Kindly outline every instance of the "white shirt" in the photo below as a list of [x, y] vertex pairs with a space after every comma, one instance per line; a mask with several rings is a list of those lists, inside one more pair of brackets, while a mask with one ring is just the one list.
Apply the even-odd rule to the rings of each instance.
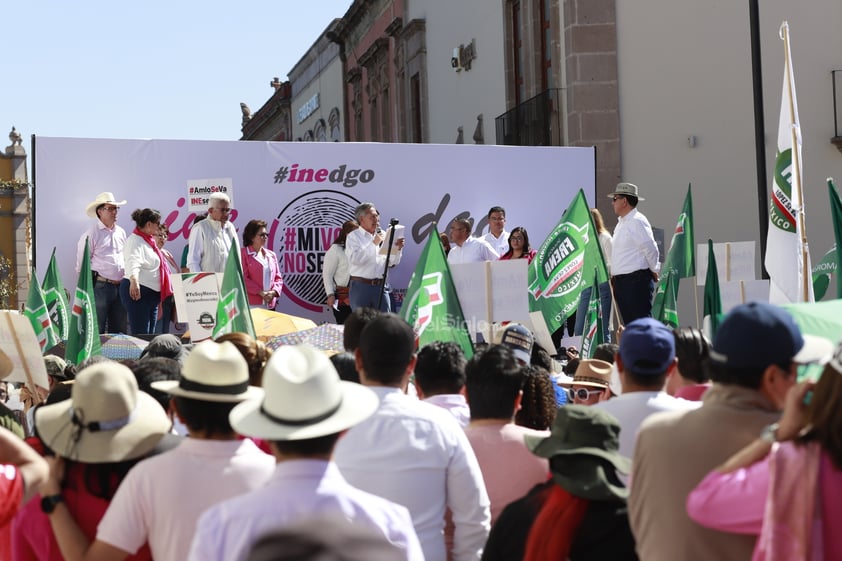
[[134, 276], [140, 284], [155, 291], [161, 291], [160, 259], [156, 251], [139, 235], [132, 233], [126, 240], [123, 250], [125, 267], [124, 278], [130, 279]]
[[619, 450], [622, 455], [632, 459], [638, 430], [643, 421], [651, 414], [664, 411], [677, 411], [694, 409], [699, 407], [701, 403], [673, 397], [662, 391], [637, 391], [623, 394], [605, 401], [599, 402], [591, 406], [602, 409], [614, 415], [620, 421]]
[[348, 259], [342, 246], [334, 243], [325, 254], [322, 273], [325, 292], [328, 296], [335, 294], [337, 286], [348, 287], [350, 275]]
[[451, 509], [454, 526], [453, 561], [480, 560], [490, 526], [489, 501], [478, 462], [462, 429], [446, 411], [405, 395], [396, 387], [370, 387], [380, 397], [380, 406], [373, 416], [352, 428], [339, 441], [334, 454], [335, 461], [349, 484], [408, 507], [427, 561], [444, 561], [447, 557], [443, 533], [446, 506]]
[[628, 274], [639, 270], [646, 269], [657, 272], [660, 268], [658, 247], [654, 239], [652, 228], [644, 215], [634, 208], [625, 217], [619, 217], [617, 226], [615, 227], [611, 260], [612, 264], [612, 275]]
[[488, 242], [499, 255], [503, 255], [508, 251], [509, 247], [508, 241], [510, 233], [504, 229], [499, 238], [495, 237], [493, 233], [489, 231], [488, 233], [483, 236], [483, 239]]
[[90, 238], [91, 249], [90, 247], [91, 270], [98, 272], [100, 276], [111, 280], [118, 281], [124, 277], [124, 261], [123, 250], [127, 236], [125, 230], [115, 223], [112, 229], [107, 228], [99, 219], [95, 224], [83, 233], [77, 245], [76, 273], [80, 272], [86, 239]]
[[97, 539], [131, 554], [135, 553], [148, 541], [152, 556], [157, 561], [184, 561], [187, 557], [190, 545], [200, 514], [214, 504], [260, 487], [273, 475], [275, 459], [263, 452], [250, 440], [203, 440], [187, 438], [175, 449], [142, 461], [132, 468], [120, 485], [97, 529]]
[[499, 260], [499, 255], [494, 249], [486, 240], [481, 238], [470, 237], [460, 246], [453, 244], [447, 258], [448, 264], [456, 264]]
[[210, 216], [192, 226], [189, 234], [187, 264], [190, 272], [212, 272], [223, 273], [230, 248], [233, 239], [235, 245], [235, 251], [240, 252], [239, 242], [235, 229], [230, 221], [222, 222], [214, 220]]
[[[384, 273], [386, 254], [379, 254], [379, 248], [373, 242], [375, 236], [362, 228], [358, 228], [347, 234], [345, 252], [348, 259], [350, 276], [372, 279], [382, 278]], [[399, 264], [402, 253], [402, 249], [395, 255], [391, 256], [389, 262], [390, 266]]]
[[408, 561], [425, 561], [409, 513], [406, 508], [355, 488], [348, 484], [333, 463], [321, 460], [288, 460], [278, 464], [272, 477], [265, 485], [251, 492], [222, 502], [208, 509], [199, 520], [188, 559], [194, 561], [243, 561], [259, 538], [269, 532], [310, 517], [322, 515], [335, 515], [383, 534], [387, 540], [403, 551]]
[[423, 401], [445, 410], [450, 413], [463, 429], [470, 423], [470, 409], [464, 395], [460, 394], [439, 394], [425, 398]]

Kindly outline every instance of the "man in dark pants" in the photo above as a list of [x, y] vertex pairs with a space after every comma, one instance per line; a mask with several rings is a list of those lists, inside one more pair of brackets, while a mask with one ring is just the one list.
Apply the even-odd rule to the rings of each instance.
[[119, 207], [126, 204], [125, 200], [117, 201], [113, 193], [104, 192], [97, 195], [96, 199], [87, 205], [86, 214], [97, 221], [82, 234], [78, 244], [77, 251], [76, 273], [80, 272], [86, 240], [90, 243], [90, 257], [99, 333], [127, 333], [127, 314], [119, 296], [119, 286], [124, 274], [123, 246], [126, 240], [126, 232], [116, 223]]
[[626, 324], [643, 317], [651, 317], [651, 307], [660, 266], [658, 248], [648, 219], [636, 209], [637, 203], [645, 199], [638, 196], [638, 187], [630, 183], [619, 183], [611, 195], [613, 208], [619, 219], [614, 232], [612, 256], [612, 283], [615, 299], [622, 324]]

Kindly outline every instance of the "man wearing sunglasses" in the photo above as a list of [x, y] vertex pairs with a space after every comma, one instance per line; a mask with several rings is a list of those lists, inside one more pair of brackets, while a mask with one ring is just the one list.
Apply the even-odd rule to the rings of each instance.
[[558, 385], [568, 389], [568, 403], [583, 405], [593, 405], [610, 399], [613, 395], [610, 388], [612, 365], [608, 362], [596, 359], [581, 359], [571, 382], [563, 382]]
[[232, 211], [230, 198], [226, 194], [217, 192], [209, 195], [209, 205], [207, 218], [194, 224], [190, 231], [188, 243], [189, 247], [187, 259], [187, 264], [190, 272], [212, 272], [223, 273], [232, 241], [234, 242], [236, 251], [240, 251], [239, 243], [235, 229], [229, 220]]

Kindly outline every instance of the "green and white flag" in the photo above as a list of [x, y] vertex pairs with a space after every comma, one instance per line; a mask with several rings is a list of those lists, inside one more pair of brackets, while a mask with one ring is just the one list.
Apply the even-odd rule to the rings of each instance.
[[43, 292], [37, 280], [34, 267], [33, 266], [32, 272], [26, 305], [25, 304], [24, 314], [29, 320], [32, 326], [42, 352], [58, 344], [60, 340], [52, 323], [45, 301]]
[[709, 325], [709, 339], [713, 340], [715, 334], [718, 327], [722, 310], [718, 272], [716, 262], [713, 246], [713, 242], [709, 238], [708, 243], [708, 265], [704, 293], [704, 306], [703, 311], [705, 323]]
[[580, 356], [584, 358], [592, 358], [597, 346], [604, 343], [604, 321], [597, 281], [598, 272], [595, 269], [594, 276], [595, 278], [588, 307], [587, 314], [584, 323]]
[[71, 312], [69, 331], [66, 348], [65, 359], [75, 365], [92, 356], [101, 354], [98, 322], [95, 303], [90, 258], [90, 242], [86, 240], [85, 248]]
[[810, 256], [802, 236], [804, 211], [801, 205], [803, 200], [801, 135], [790, 50], [788, 25], [785, 21], [781, 28], [781, 37], [785, 42], [785, 64], [777, 141], [777, 150], [769, 208], [769, 222], [764, 263], [770, 278], [770, 303], [779, 304], [814, 301], [813, 285], [808, 277], [811, 273]]
[[[695, 244], [692, 197], [691, 187], [689, 184], [682, 211], [678, 218], [668, 252], [660, 271], [660, 277], [653, 304], [653, 310], [664, 309], [663, 297], [668, 293], [666, 285], [671, 276], [675, 287], [676, 294], [679, 286], [679, 279], [695, 276]], [[654, 317], [669, 324], [653, 313]]]
[[[834, 233], [835, 245], [836, 248], [842, 247], [842, 202], [839, 197], [832, 178], [828, 178], [827, 181], [829, 193], [832, 220]], [[836, 292], [836, 299], [842, 298], [842, 283], [837, 275]], [[836, 263], [836, 270], [839, 271], [839, 253], [835, 251]]]
[[52, 323], [59, 338], [64, 342], [68, 339], [70, 323], [69, 310], [69, 305], [64, 287], [59, 272], [56, 260], [54, 248], [42, 285], [45, 303]]
[[216, 322], [212, 335], [214, 339], [221, 335], [234, 332], [244, 332], [256, 340], [256, 335], [244, 283], [240, 254], [235, 240], [233, 240], [227, 257], [220, 293], [220, 300], [217, 307]]
[[473, 347], [439, 235], [434, 225], [429, 235], [428, 240], [420, 256], [414, 272], [410, 280], [401, 310], [401, 316], [414, 329], [418, 349], [433, 341], [451, 341], [460, 345], [467, 359], [473, 356]]
[[677, 312], [677, 300], [678, 284], [677, 275], [673, 269], [666, 272], [666, 278], [662, 277], [663, 282], [660, 282], [657, 289], [656, 302], [653, 306], [652, 313], [654, 318], [674, 329], [679, 327], [679, 320]]
[[541, 311], [550, 332], [556, 331], [563, 323], [566, 318], [576, 311], [581, 290], [591, 285], [593, 280], [587, 272], [597, 269], [595, 292], [599, 283], [607, 281], [608, 275], [598, 237], [584, 193], [581, 189], [559, 222], [542, 245], [528, 269], [529, 311]]

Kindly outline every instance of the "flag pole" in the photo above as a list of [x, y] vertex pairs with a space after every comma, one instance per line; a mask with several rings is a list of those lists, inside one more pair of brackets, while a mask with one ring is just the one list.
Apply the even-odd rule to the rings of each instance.
[[695, 309], [695, 314], [696, 324], [697, 328], [701, 329], [701, 325], [699, 305], [698, 298], [698, 285], [697, 283], [698, 277], [694, 275], [693, 278], [694, 295]]
[[795, 101], [790, 47], [788, 22], [784, 21], [780, 27], [779, 34], [785, 45], [785, 75], [789, 94], [790, 124], [790, 130], [792, 146], [793, 186], [797, 188], [798, 220], [801, 236], [801, 272], [803, 302], [809, 302], [809, 288], [808, 284], [810, 277], [809, 271], [805, 271], [808, 262], [806, 228], [801, 177], [801, 165], [799, 137], [800, 133], [800, 124], [796, 122]]

